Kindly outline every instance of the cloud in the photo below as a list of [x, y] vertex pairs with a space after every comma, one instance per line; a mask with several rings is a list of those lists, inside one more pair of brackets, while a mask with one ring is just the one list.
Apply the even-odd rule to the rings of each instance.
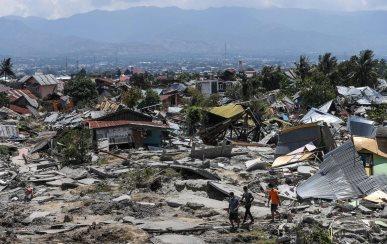
[[387, 10], [387, 0], [0, 0], [0, 16], [8, 15], [29, 16], [37, 16], [54, 19], [55, 18], [67, 17], [76, 14], [90, 11], [98, 9], [105, 10], [115, 10], [124, 9], [137, 6], [155, 6], [162, 7], [175, 6], [186, 9], [203, 9], [211, 7], [234, 6], [244, 7], [263, 8], [269, 7], [292, 8], [318, 9], [331, 10], [353, 11], [360, 10]]

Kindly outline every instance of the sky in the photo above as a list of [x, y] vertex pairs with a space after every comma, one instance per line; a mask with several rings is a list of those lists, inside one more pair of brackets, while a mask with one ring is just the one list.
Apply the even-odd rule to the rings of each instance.
[[211, 7], [236, 6], [242, 7], [263, 8], [277, 7], [282, 8], [294, 8], [349, 11], [374, 10], [387, 10], [387, 0], [0, 0], [0, 16], [12, 15], [23, 16], [37, 16], [52, 19], [67, 17], [79, 13], [89, 12], [97, 9], [104, 10], [115, 10], [124, 9], [137, 6], [152, 6], [163, 7], [174, 6], [185, 9], [205, 9]]

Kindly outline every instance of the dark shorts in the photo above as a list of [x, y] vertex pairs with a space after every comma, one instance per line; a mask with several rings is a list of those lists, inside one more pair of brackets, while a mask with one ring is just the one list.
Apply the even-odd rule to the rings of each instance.
[[232, 212], [234, 213], [229, 213], [229, 219], [232, 220], [237, 220], [238, 218], [238, 213], [236, 212]]
[[271, 204], [271, 211], [273, 212], [277, 211], [278, 207], [278, 205], [276, 204]]

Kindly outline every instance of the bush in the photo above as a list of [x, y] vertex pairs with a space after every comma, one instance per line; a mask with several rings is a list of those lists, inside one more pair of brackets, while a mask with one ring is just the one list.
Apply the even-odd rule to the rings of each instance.
[[90, 153], [91, 147], [91, 135], [89, 129], [81, 129], [75, 128], [77, 129], [72, 129], [65, 133], [65, 134], [58, 142], [58, 152], [61, 153], [64, 159], [64, 165], [81, 164], [86, 164], [91, 162], [91, 157]]

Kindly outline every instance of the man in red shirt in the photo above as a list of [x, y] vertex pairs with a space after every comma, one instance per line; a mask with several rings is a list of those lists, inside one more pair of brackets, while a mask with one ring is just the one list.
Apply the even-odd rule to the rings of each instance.
[[280, 220], [280, 214], [278, 211], [278, 206], [281, 206], [281, 203], [278, 190], [274, 188], [274, 187], [270, 182], [269, 186], [268, 195], [268, 207], [270, 203], [271, 200], [271, 210], [272, 220], [273, 222], [275, 218], [275, 214], [277, 214], [277, 215]]

